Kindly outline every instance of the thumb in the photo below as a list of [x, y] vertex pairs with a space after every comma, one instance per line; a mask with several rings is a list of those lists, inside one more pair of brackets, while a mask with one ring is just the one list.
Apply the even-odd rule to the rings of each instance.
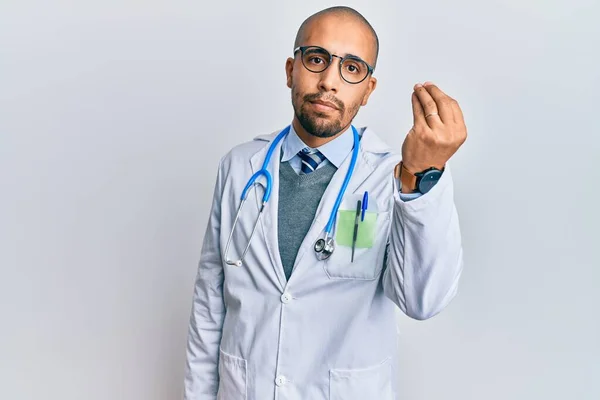
[[402, 144], [401, 152], [402, 156], [402, 159], [404, 159], [409, 148], [414, 147], [411, 143], [413, 140], [414, 129], [412, 127], [407, 134]]

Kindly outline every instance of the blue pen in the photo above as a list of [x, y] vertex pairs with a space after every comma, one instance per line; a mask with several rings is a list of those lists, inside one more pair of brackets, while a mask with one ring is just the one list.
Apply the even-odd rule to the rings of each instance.
[[366, 212], [368, 205], [368, 193], [369, 192], [365, 191], [363, 196], [362, 205], [361, 222], [364, 221], [365, 212]]

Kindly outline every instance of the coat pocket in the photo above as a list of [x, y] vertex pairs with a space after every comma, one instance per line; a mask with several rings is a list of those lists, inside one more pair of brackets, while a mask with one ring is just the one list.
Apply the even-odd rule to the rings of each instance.
[[219, 374], [219, 387], [217, 395], [217, 400], [247, 400], [247, 364], [246, 360], [226, 353], [220, 349], [220, 355], [218, 368]]
[[[368, 229], [361, 233], [359, 224], [358, 235], [365, 234], [369, 237], [362, 237], [360, 242], [358, 240], [354, 250], [354, 258], [352, 261], [352, 240], [347, 240], [348, 236], [352, 237], [353, 232], [344, 232], [344, 240], [339, 240], [340, 230], [351, 231], [353, 223], [338, 220], [336, 226], [336, 239], [334, 251], [331, 255], [323, 264], [326, 273], [330, 279], [346, 279], [369, 280], [377, 279], [383, 269], [384, 253], [388, 238], [388, 234], [391, 215], [391, 211], [383, 211], [370, 214], [374, 217]], [[342, 226], [341, 222], [345, 222]]]
[[378, 365], [362, 369], [334, 369], [330, 370], [330, 400], [395, 400], [393, 389], [391, 367], [391, 359], [388, 358]]

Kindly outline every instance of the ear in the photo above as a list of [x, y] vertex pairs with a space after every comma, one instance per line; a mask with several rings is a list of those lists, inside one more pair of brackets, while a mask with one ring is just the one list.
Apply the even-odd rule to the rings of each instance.
[[286, 61], [285, 67], [287, 80], [287, 84], [288, 88], [292, 88], [292, 76], [294, 63], [294, 59], [289, 57]]
[[369, 98], [371, 94], [375, 89], [377, 85], [377, 79], [373, 77], [370, 77], [368, 81], [368, 86], [366, 91], [361, 102], [361, 106], [363, 106], [367, 105], [368, 101]]

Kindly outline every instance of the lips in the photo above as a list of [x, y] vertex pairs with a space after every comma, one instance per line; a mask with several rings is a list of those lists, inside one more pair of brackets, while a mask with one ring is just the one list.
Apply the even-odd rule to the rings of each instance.
[[338, 110], [338, 107], [334, 104], [330, 102], [318, 100], [316, 101], [312, 101], [311, 103], [321, 106], [326, 107], [328, 107], [334, 110]]

